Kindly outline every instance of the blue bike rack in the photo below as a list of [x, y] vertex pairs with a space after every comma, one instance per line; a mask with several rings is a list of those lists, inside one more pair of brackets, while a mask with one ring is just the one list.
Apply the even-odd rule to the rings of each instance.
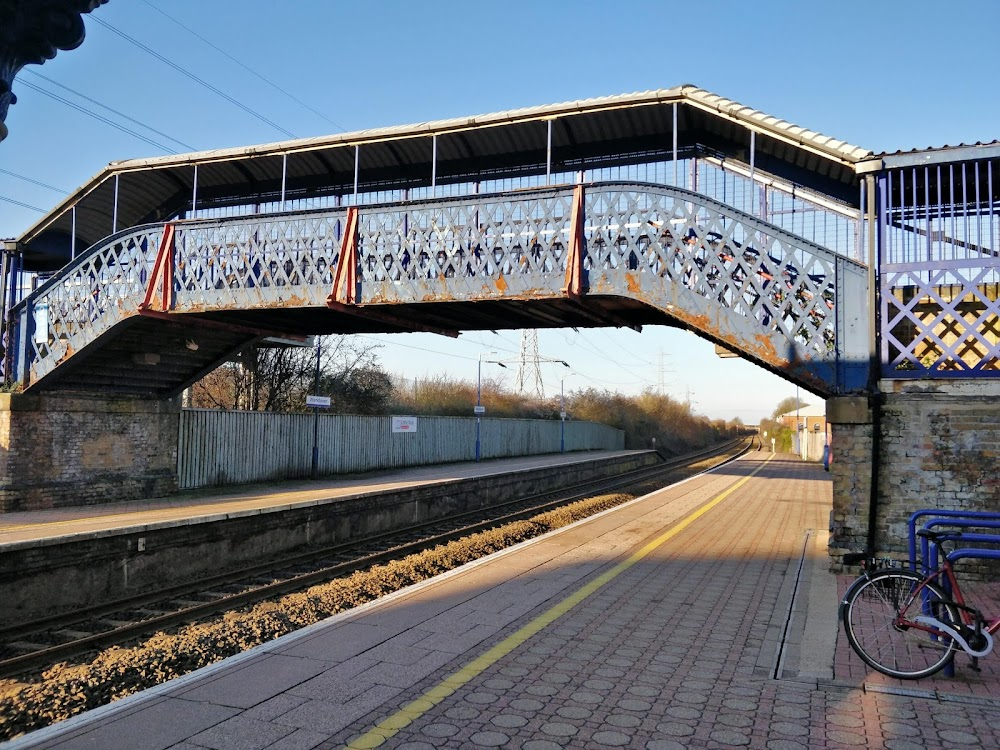
[[[925, 509], [914, 512], [908, 519], [908, 532], [909, 554], [911, 569], [917, 572], [920, 564], [927, 568], [928, 543], [926, 539], [921, 539], [921, 556], [917, 558], [916, 537], [916, 523], [922, 518], [933, 516], [934, 518], [924, 524], [923, 528], [945, 525], [967, 528], [1000, 528], [1000, 512], [944, 510]], [[994, 540], [989, 540], [1000, 544], [1000, 535]]]
[[[920, 559], [916, 553], [916, 526], [919, 519], [931, 517], [921, 528], [930, 530], [935, 527], [944, 526], [961, 528], [1000, 529], [1000, 512], [943, 510], [925, 509], [913, 513], [908, 520], [908, 538], [911, 570], [918, 573], [918, 566], [922, 566], [928, 572], [938, 570], [938, 544], [931, 545], [928, 539], [921, 537]], [[1000, 560], [1000, 549], [974, 548], [958, 548], [947, 554], [947, 558], [951, 563], [961, 559], [993, 559]], [[983, 534], [958, 532], [940, 537], [940, 541], [963, 541], [995, 544], [1000, 545], [1000, 534]], [[949, 677], [954, 676], [954, 662], [947, 664], [944, 673]], [[942, 583], [949, 590], [949, 582], [945, 579]]]

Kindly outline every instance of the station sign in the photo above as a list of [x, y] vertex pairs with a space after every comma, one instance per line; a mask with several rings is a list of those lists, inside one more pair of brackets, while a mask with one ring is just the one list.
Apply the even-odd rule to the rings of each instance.
[[391, 418], [392, 422], [392, 433], [417, 433], [417, 417], [407, 416], [409, 417], [397, 417], [395, 416]]
[[484, 406], [480, 405], [476, 405], [475, 407], [474, 405], [474, 414], [479, 415], [485, 414], [486, 410]]
[[311, 395], [307, 395], [306, 402], [306, 407], [323, 408], [331, 408], [331, 398], [326, 396]]

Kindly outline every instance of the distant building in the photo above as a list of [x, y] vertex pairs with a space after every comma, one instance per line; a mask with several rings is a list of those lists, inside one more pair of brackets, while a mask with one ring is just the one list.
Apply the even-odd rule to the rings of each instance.
[[805, 405], [777, 416], [776, 420], [793, 432], [793, 452], [806, 460], [819, 461], [823, 459], [824, 447], [829, 441], [826, 417], [825, 402], [818, 405]]

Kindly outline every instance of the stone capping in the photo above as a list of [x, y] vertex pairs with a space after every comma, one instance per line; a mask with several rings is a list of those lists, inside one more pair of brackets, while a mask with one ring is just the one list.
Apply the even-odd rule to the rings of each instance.
[[831, 398], [826, 401], [826, 413], [827, 421], [831, 424], [848, 424], [863, 425], [872, 423], [872, 415], [867, 396], [844, 396]]
[[142, 413], [161, 414], [180, 413], [180, 399], [163, 400], [157, 399], [140, 399], [129, 396], [114, 396], [82, 393], [78, 394], [56, 393], [29, 394], [25, 393], [0, 393], [0, 412], [27, 412], [46, 411], [54, 409], [64, 412]]

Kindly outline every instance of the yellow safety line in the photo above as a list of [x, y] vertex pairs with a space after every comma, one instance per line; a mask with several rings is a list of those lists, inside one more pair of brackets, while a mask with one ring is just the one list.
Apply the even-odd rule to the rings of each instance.
[[376, 748], [462, 687], [478, 675], [622, 573], [650, 554], [718, 504], [757, 474], [776, 454], [770, 454], [764, 462], [741, 480], [678, 522], [663, 534], [646, 545], [619, 564], [592, 580], [508, 637], [445, 678], [418, 698], [408, 704], [347, 745], [347, 750], [366, 750]]

